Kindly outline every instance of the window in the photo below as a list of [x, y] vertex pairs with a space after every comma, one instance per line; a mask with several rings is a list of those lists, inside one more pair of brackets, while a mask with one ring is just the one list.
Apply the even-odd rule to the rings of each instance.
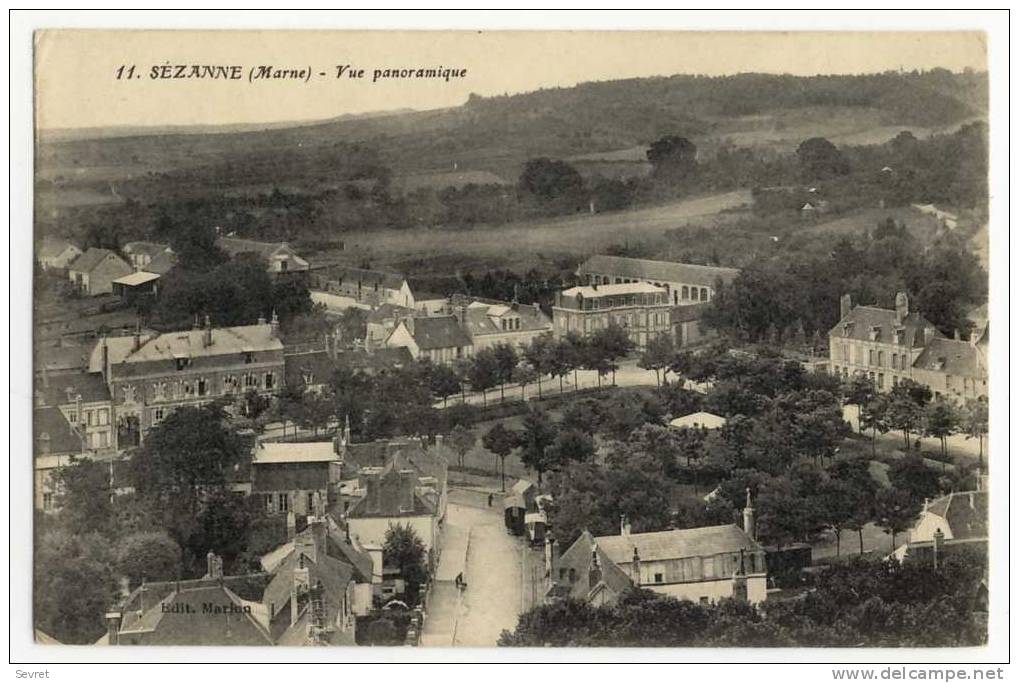
[[43, 509], [47, 511], [52, 511], [54, 507], [54, 494], [49, 492], [43, 492]]
[[869, 349], [871, 350], [868, 350], [868, 365], [874, 365], [875, 361], [875, 353], [873, 349]]
[[245, 352], [244, 355], [244, 363], [247, 364], [251, 364], [254, 360], [254, 353], [252, 352]]
[[271, 514], [275, 512], [274, 499], [274, 494], [266, 494], [264, 498], [266, 512]]
[[572, 568], [569, 568], [569, 579], [570, 583], [575, 583], [576, 581], [576, 572], [575, 568], [570, 567]]
[[883, 351], [879, 350], [877, 358], [878, 358], [878, 366], [884, 367], [884, 358]]
[[658, 584], [663, 583], [663, 574], [657, 571], [654, 575], [654, 583]]
[[198, 379], [197, 387], [197, 391], [199, 396], [205, 396], [207, 392], [207, 382], [204, 378]]
[[885, 377], [883, 373], [879, 373], [881, 374], [878, 374], [878, 380], [877, 385], [879, 389], [883, 389], [884, 387], [884, 377]]
[[76, 424], [78, 419], [77, 411], [72, 409], [68, 411], [67, 415], [67, 419], [70, 424]]
[[274, 373], [269, 372], [265, 374], [264, 385], [265, 389], [272, 389], [274, 386]]
[[560, 567], [559, 572], [559, 579], [563, 581], [566, 577], [566, 568], [564, 568]]
[[96, 415], [97, 425], [101, 426], [105, 426], [109, 424], [109, 409], [105, 408], [96, 410]]
[[307, 512], [311, 513], [315, 512], [315, 499], [314, 492], [307, 492]]
[[161, 407], [153, 410], [153, 423], [158, 423], [162, 421], [165, 417], [165, 409]]
[[706, 605], [709, 604], [709, 597], [707, 596], [701, 596], [699, 599], [699, 603], [702, 605]]
[[688, 286], [683, 286], [682, 289], [682, 299], [687, 301], [690, 297], [689, 296], [689, 291], [690, 291]]
[[280, 262], [280, 268], [281, 272], [286, 272], [288, 269], [288, 261], [284, 260]]
[[257, 388], [258, 384], [258, 380], [256, 375], [250, 373], [245, 375], [245, 387], [252, 388]]
[[175, 358], [176, 368], [177, 371], [182, 371], [190, 365], [190, 358]]
[[700, 301], [704, 302], [708, 301], [708, 292], [707, 288], [701, 288], [700, 293]]
[[278, 512], [289, 512], [289, 498], [287, 493], [278, 493]]
[[106, 448], [110, 445], [109, 442], [109, 434], [106, 432], [101, 432], [98, 434], [99, 440], [99, 448]]
[[891, 358], [891, 366], [893, 369], [898, 367], [898, 354], [894, 353], [892, 353]]

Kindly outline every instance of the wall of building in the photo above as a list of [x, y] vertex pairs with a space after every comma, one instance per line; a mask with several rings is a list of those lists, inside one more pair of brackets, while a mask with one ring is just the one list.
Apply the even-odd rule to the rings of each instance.
[[93, 295], [112, 293], [114, 280], [134, 272], [130, 265], [115, 257], [108, 257], [102, 261], [88, 274], [85, 284], [85, 290], [88, 294]]
[[592, 285], [617, 284], [632, 282], [642, 282], [654, 285], [665, 289], [668, 294], [668, 301], [674, 305], [688, 305], [712, 300], [715, 295], [714, 287], [686, 282], [672, 281], [661, 281], [644, 278], [638, 278], [624, 277], [608, 273], [594, 274], [590, 272], [587, 276], [587, 283]]
[[890, 391], [896, 384], [904, 379], [915, 379], [912, 365], [923, 349], [883, 342], [866, 341], [842, 337], [836, 335], [829, 335], [830, 351], [829, 355], [832, 374], [847, 379], [860, 372], [872, 378], [877, 388], [882, 391]]
[[553, 307], [553, 334], [558, 339], [564, 337], [572, 331], [586, 337], [599, 330], [614, 324], [624, 329], [637, 348], [644, 348], [648, 341], [662, 334], [672, 333], [669, 304], [660, 304], [624, 306], [606, 309], [581, 310], [557, 307]]
[[[642, 585], [643, 588], [679, 599], [685, 599], [696, 603], [706, 598], [709, 602], [715, 602], [721, 599], [733, 597], [733, 578], [706, 581], [671, 584], [654, 584]], [[747, 600], [752, 604], [760, 603], [767, 598], [767, 581], [765, 575], [752, 575], [747, 578]]]
[[431, 516], [423, 515], [421, 516], [404, 516], [392, 518], [387, 517], [347, 518], [352, 537], [356, 537], [359, 542], [364, 545], [377, 545], [381, 547], [385, 541], [385, 534], [391, 525], [409, 526], [419, 535], [427, 551], [435, 545], [437, 526], [437, 520]]

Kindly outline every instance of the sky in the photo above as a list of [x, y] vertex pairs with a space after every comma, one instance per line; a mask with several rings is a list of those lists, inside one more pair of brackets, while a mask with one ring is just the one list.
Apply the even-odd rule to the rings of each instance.
[[[571, 86], [581, 82], [679, 74], [721, 75], [744, 72], [788, 73], [798, 75], [862, 73], [942, 67], [955, 71], [986, 68], [986, 37], [980, 32], [757, 33], [753, 32], [505, 32], [175, 31], [122, 31], [70, 30], [38, 32], [35, 39], [36, 118], [41, 129], [240, 124], [320, 120], [343, 115], [407, 108], [422, 110], [461, 105], [471, 93], [487, 96]], [[241, 80], [151, 79], [151, 68], [180, 65], [240, 66]], [[440, 68], [466, 69], [465, 77], [446, 80], [372, 80], [376, 69]], [[310, 81], [248, 81], [249, 70], [260, 65], [311, 72]], [[337, 65], [366, 70], [364, 79], [335, 78]], [[134, 64], [133, 78], [125, 78]]]

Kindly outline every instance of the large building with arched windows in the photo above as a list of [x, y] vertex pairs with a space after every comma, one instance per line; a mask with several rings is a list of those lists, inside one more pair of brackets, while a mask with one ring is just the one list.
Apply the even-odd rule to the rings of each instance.
[[711, 266], [604, 255], [593, 255], [578, 267], [577, 274], [581, 281], [589, 285], [640, 283], [651, 284], [664, 290], [670, 304], [677, 306], [706, 302], [714, 299], [719, 283], [729, 284], [740, 272], [733, 268]]

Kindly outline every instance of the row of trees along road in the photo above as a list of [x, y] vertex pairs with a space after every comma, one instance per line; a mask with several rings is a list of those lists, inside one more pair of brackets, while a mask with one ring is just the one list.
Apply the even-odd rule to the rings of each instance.
[[857, 406], [860, 431], [870, 431], [873, 451], [876, 455], [877, 435], [894, 430], [902, 432], [904, 449], [909, 450], [911, 437], [923, 435], [938, 439], [942, 459], [948, 459], [947, 439], [954, 434], [962, 434], [978, 440], [979, 467], [983, 470], [984, 443], [988, 430], [988, 404], [984, 398], [970, 398], [962, 405], [945, 398], [932, 399], [930, 388], [907, 379], [899, 383], [888, 393], [879, 392], [870, 379], [863, 375], [856, 375], [847, 382], [845, 393], [845, 404]]

